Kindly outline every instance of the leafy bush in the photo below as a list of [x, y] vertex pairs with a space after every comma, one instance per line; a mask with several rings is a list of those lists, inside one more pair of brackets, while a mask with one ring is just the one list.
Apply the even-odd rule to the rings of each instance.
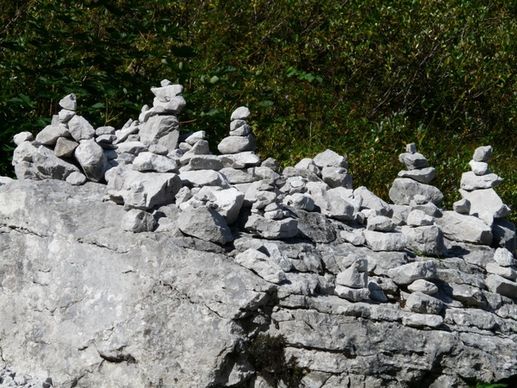
[[276, 157], [285, 165], [328, 148], [348, 155], [356, 186], [364, 184], [386, 199], [389, 185], [400, 168], [396, 157], [406, 142], [414, 142], [438, 169], [436, 185], [444, 191], [448, 206], [456, 199], [460, 178], [476, 145], [491, 144], [496, 148], [492, 168], [507, 180], [498, 190], [507, 204], [517, 204], [517, 130], [517, 74], [517, 2], [449, 0], [445, 1], [382, 0], [337, 2], [278, 0], [173, 2], [162, 0], [90, 0], [79, 2], [68, 0], [13, 0], [3, 2], [0, 17], [0, 108], [1, 174], [13, 173], [9, 163], [12, 135], [24, 129], [35, 132], [48, 123], [60, 97], [73, 91], [79, 96], [81, 112], [96, 125], [109, 124], [120, 127], [128, 117], [136, 117], [142, 104], [153, 101], [148, 88], [164, 78], [184, 84], [188, 108], [182, 116], [184, 130], [208, 130], [213, 145], [227, 133], [230, 112], [239, 105], [248, 105], [253, 112], [253, 126], [263, 155]]

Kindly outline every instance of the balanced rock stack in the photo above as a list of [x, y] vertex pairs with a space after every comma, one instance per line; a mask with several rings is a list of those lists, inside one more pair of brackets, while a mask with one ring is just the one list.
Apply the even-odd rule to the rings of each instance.
[[417, 152], [415, 144], [411, 143], [406, 146], [406, 152], [399, 155], [399, 161], [406, 166], [406, 170], [403, 170], [398, 173], [398, 178], [395, 179], [389, 192], [389, 196], [393, 203], [399, 205], [410, 205], [412, 200], [416, 200], [418, 205], [429, 203], [439, 205], [443, 199], [443, 195], [439, 189], [429, 184], [435, 178], [435, 169], [429, 166], [428, 160], [422, 154]]
[[494, 219], [506, 217], [510, 212], [510, 208], [504, 204], [499, 196], [493, 189], [503, 181], [499, 176], [489, 171], [488, 162], [492, 155], [492, 146], [477, 147], [474, 153], [473, 158], [469, 163], [471, 170], [462, 174], [460, 186], [460, 193], [465, 203], [465, 207], [469, 207], [468, 214], [476, 216], [484, 221], [487, 225], [492, 226]]
[[466, 241], [481, 244], [490, 244], [494, 243], [501, 246], [505, 246], [512, 250], [515, 250], [515, 226], [503, 218], [510, 213], [510, 208], [504, 204], [494, 189], [503, 179], [488, 170], [488, 162], [492, 154], [492, 146], [482, 146], [475, 149], [472, 161], [468, 162], [472, 170], [462, 174], [459, 192], [463, 198], [453, 204], [454, 211], [445, 211], [442, 218], [438, 221], [445, 235], [450, 239], [460, 241]]
[[96, 182], [104, 181], [104, 172], [110, 167], [106, 153], [99, 143], [103, 142], [102, 137], [97, 136], [96, 131], [84, 117], [76, 114], [77, 104], [76, 95], [70, 94], [58, 101], [61, 109], [57, 115], [53, 116], [51, 124], [47, 126], [37, 134], [34, 141], [30, 133], [21, 133], [15, 136], [14, 140], [17, 145], [13, 157], [13, 163], [17, 177], [21, 179], [27, 178], [36, 179], [61, 179], [75, 185], [83, 184], [87, 179]]

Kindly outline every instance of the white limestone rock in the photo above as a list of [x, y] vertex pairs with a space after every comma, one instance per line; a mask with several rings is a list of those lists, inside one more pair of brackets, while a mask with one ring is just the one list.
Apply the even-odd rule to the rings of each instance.
[[27, 131], [26, 131], [15, 134], [13, 138], [13, 142], [18, 146], [24, 142], [29, 142], [33, 140], [34, 139], [32, 133]]
[[487, 174], [489, 171], [488, 163], [471, 160], [468, 165], [471, 167], [471, 170], [475, 175], [480, 176]]
[[61, 137], [57, 139], [56, 144], [54, 150], [55, 155], [60, 158], [64, 158], [71, 157], [74, 153], [75, 149], [78, 147], [79, 143], [70, 139], [68, 139], [64, 137]]
[[228, 183], [225, 177], [221, 174], [216, 171], [210, 170], [197, 170], [193, 171], [181, 171], [179, 176], [182, 182], [187, 185], [196, 187], [205, 186], [214, 186], [227, 187]]
[[257, 214], [251, 214], [248, 219], [245, 225], [245, 230], [261, 237], [268, 239], [288, 239], [296, 236], [298, 233], [297, 221], [291, 218], [287, 218], [279, 220], [269, 220]]
[[399, 161], [405, 165], [408, 170], [422, 169], [429, 166], [427, 159], [421, 154], [417, 152], [413, 153], [403, 153], [399, 155]]
[[297, 193], [293, 193], [292, 195], [288, 195], [283, 199], [283, 203], [287, 206], [290, 206], [299, 209], [305, 210], [310, 212], [314, 210], [314, 205], [315, 207], [314, 201], [311, 196], [307, 194]]
[[171, 172], [178, 172], [178, 164], [176, 160], [167, 157], [162, 155], [158, 155], [150, 152], [140, 152], [133, 161], [132, 165], [134, 170], [142, 172], [149, 171], [162, 172], [160, 173]]
[[405, 249], [407, 242], [405, 236], [401, 233], [387, 233], [369, 230], [365, 230], [364, 233], [367, 245], [374, 251], [401, 251]]
[[76, 114], [75, 111], [70, 110], [66, 109], [61, 109], [58, 113], [58, 118], [60, 123], [65, 124], [69, 122]]
[[348, 242], [356, 246], [360, 246], [365, 245], [366, 241], [363, 230], [361, 229], [354, 229], [350, 230], [343, 230], [339, 232], [340, 237], [347, 242]]
[[35, 141], [39, 144], [51, 146], [55, 145], [58, 138], [68, 136], [69, 132], [66, 126], [61, 124], [56, 126], [50, 125], [47, 126], [36, 135]]
[[93, 138], [95, 134], [95, 131], [91, 124], [83, 117], [79, 115], [74, 115], [68, 123], [68, 130], [73, 139], [77, 141], [83, 140], [87, 140]]
[[111, 126], [100, 126], [102, 127], [98, 127], [95, 131], [95, 135], [97, 136], [106, 135], [115, 135], [115, 128]]
[[434, 217], [431, 217], [421, 210], [416, 209], [409, 212], [406, 223], [410, 226], [416, 226], [414, 227], [433, 225], [434, 221]]
[[353, 191], [353, 197], [361, 204], [361, 208], [371, 209], [375, 211], [377, 215], [391, 217], [393, 212], [391, 206], [373, 193], [364, 186], [360, 186]]
[[491, 229], [488, 225], [478, 218], [457, 213], [453, 211], [444, 211], [442, 217], [435, 220], [436, 224], [438, 225], [444, 234], [444, 236], [451, 240], [469, 242], [479, 244], [489, 245], [492, 241], [492, 233]]
[[153, 106], [152, 110], [160, 115], [164, 115], [171, 114], [175, 115], [179, 114], [183, 110], [186, 105], [186, 101], [183, 96], [179, 95], [173, 97], [166, 101], [164, 101], [156, 96], [153, 100]]
[[251, 128], [247, 123], [246, 121], [242, 120], [235, 120], [230, 123], [230, 133], [229, 131], [230, 136], [246, 136], [251, 133]]
[[402, 321], [403, 325], [410, 327], [421, 328], [437, 328], [443, 324], [443, 319], [440, 315], [428, 314], [412, 314], [403, 317]]
[[66, 182], [74, 186], [79, 186], [84, 184], [88, 181], [85, 175], [77, 171], [73, 172], [66, 178]]
[[485, 268], [486, 268], [487, 273], [498, 275], [505, 278], [513, 281], [517, 280], [517, 272], [514, 268], [510, 267], [504, 267], [494, 262], [491, 262], [487, 263]]
[[517, 283], [513, 281], [504, 278], [498, 275], [492, 274], [487, 276], [485, 283], [490, 291], [510, 298], [517, 299]]
[[59, 106], [63, 108], [71, 111], [75, 111], [77, 108], [77, 100], [76, 95], [72, 93], [73, 94], [69, 94], [62, 98], [59, 102]]
[[422, 279], [427, 280], [435, 278], [437, 274], [436, 263], [432, 260], [425, 261], [420, 261], [408, 263], [388, 270], [388, 275], [396, 284], [401, 285], [405, 285], [413, 283], [415, 280]]
[[442, 232], [438, 226], [434, 225], [427, 226], [422, 226], [416, 227], [402, 226], [401, 230], [407, 241], [407, 248], [415, 252], [415, 253], [430, 256], [441, 256], [445, 254], [446, 250]]
[[135, 209], [131, 209], [126, 212], [121, 225], [123, 230], [133, 232], [133, 233], [150, 232], [154, 230], [157, 224], [155, 219], [152, 214], [142, 210]]
[[438, 293], [438, 287], [433, 283], [429, 281], [422, 279], [418, 279], [408, 285], [408, 290], [411, 292], [418, 292], [429, 295], [433, 295], [437, 293]]
[[365, 301], [369, 300], [370, 292], [368, 288], [364, 288], [360, 289], [352, 288], [340, 285], [337, 285], [334, 290], [335, 294], [341, 298], [345, 299], [352, 302], [358, 302]]
[[462, 174], [460, 186], [462, 190], [471, 191], [481, 189], [487, 189], [497, 187], [504, 180], [497, 175], [493, 173], [482, 175], [476, 175], [474, 172], [470, 171]]
[[396, 178], [393, 183], [389, 191], [389, 196], [393, 203], [400, 205], [409, 205], [411, 200], [417, 195], [422, 195], [425, 199], [426, 202], [431, 202], [438, 205], [443, 199], [443, 195], [440, 190], [433, 186], [417, 182], [417, 181], [407, 178]]
[[373, 216], [368, 218], [367, 223], [367, 230], [383, 232], [391, 232], [395, 230], [395, 225], [390, 218], [389, 218], [385, 216]]
[[230, 229], [223, 216], [222, 216], [215, 210], [205, 206], [202, 206], [197, 208], [187, 207], [185, 210], [181, 212], [177, 220], [177, 226], [184, 234], [198, 238], [205, 241], [208, 241], [223, 245], [234, 240]]
[[107, 161], [102, 148], [96, 143], [94, 139], [87, 140], [82, 140], [74, 151], [74, 155], [81, 166], [87, 178], [95, 182], [103, 180], [105, 172], [108, 166]]
[[305, 170], [309, 170], [315, 174], [319, 174], [320, 173], [320, 169], [319, 168], [314, 162], [312, 158], [305, 158], [301, 160], [294, 166], [297, 169]]
[[503, 267], [508, 267], [517, 266], [517, 261], [511, 251], [506, 248], [497, 248], [495, 251], [494, 255], [494, 259], [497, 264]]
[[142, 143], [148, 146], [152, 144], [162, 144], [170, 150], [176, 149], [179, 137], [179, 123], [177, 117], [172, 115], [157, 115], [149, 118], [148, 121], [139, 127], [138, 134]]
[[345, 156], [337, 154], [337, 153], [329, 149], [328, 149], [316, 155], [313, 159], [314, 164], [319, 168], [330, 167], [338, 167], [347, 168], [348, 166], [347, 158]]
[[148, 147], [141, 142], [139, 141], [128, 141], [116, 145], [116, 149], [118, 154], [126, 153], [131, 154], [135, 156], [142, 152], [148, 151]]
[[286, 275], [280, 266], [265, 254], [255, 249], [250, 248], [243, 252], [238, 254], [235, 258], [235, 262], [251, 270], [266, 281], [276, 284], [280, 284], [286, 280]]
[[206, 138], [206, 132], [202, 130], [200, 130], [189, 135], [185, 140], [185, 142], [193, 146], [199, 141], [201, 140], [205, 140]]
[[367, 271], [368, 267], [368, 260], [364, 259], [358, 259], [352, 263], [352, 265], [343, 271], [337, 274], [336, 279], [336, 284], [341, 286], [345, 286], [351, 288], [363, 288], [367, 287], [368, 283], [368, 275]]
[[213, 203], [216, 205], [216, 209], [218, 213], [225, 217], [227, 223], [231, 225], [237, 221], [238, 217], [244, 201], [244, 194], [235, 188], [233, 187], [227, 189], [219, 190], [213, 192], [214, 199]]
[[427, 184], [431, 182], [436, 176], [436, 171], [434, 167], [424, 167], [426, 168], [419, 169], [407, 170], [403, 170], [398, 173], [398, 177], [405, 178], [409, 178], [421, 183]]
[[464, 198], [453, 203], [453, 210], [458, 213], [460, 214], [469, 215], [470, 211], [470, 203], [471, 202]]
[[481, 146], [475, 149], [473, 156], [473, 160], [477, 162], [487, 162], [491, 159], [493, 149], [492, 146], [488, 145], [489, 146]]
[[461, 196], [469, 201], [471, 205], [470, 212], [471, 215], [475, 215], [487, 222], [490, 226], [492, 223], [494, 218], [502, 218], [507, 216], [510, 212], [510, 210], [508, 206], [504, 204], [498, 194], [491, 188], [489, 189], [478, 190], [472, 191], [468, 191], [460, 189]]
[[235, 154], [247, 151], [254, 151], [256, 147], [254, 138], [252, 134], [245, 136], [230, 136], [223, 138], [218, 145], [218, 149], [220, 153], [225, 154]]
[[246, 120], [250, 115], [250, 110], [245, 106], [241, 106], [232, 112], [231, 117], [231, 121], [238, 120]]

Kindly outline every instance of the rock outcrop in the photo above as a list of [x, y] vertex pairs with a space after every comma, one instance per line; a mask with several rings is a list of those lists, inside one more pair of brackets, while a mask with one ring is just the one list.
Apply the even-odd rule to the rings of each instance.
[[[451, 212], [438, 207], [442, 193], [430, 184], [436, 172], [412, 144], [400, 158], [408, 169], [400, 172], [390, 193], [395, 204], [389, 204], [364, 187], [353, 189], [346, 157], [329, 150], [281, 170], [273, 159], [261, 160], [257, 154], [247, 107], [240, 107], [232, 113], [229, 136], [218, 145], [223, 155], [211, 155], [205, 131], [182, 133], [177, 116], [185, 104], [181, 87], [165, 80], [155, 89], [153, 108], [144, 107], [138, 119], [117, 130], [109, 126], [95, 129], [75, 113], [78, 104], [73, 94], [63, 98], [56, 122], [33, 138], [28, 132], [17, 135], [13, 162], [18, 179], [0, 178], [0, 386], [89, 387], [356, 387], [468, 386], [477, 382], [517, 381], [517, 266], [515, 258], [515, 227], [500, 214], [473, 211], [467, 193]], [[471, 193], [493, 189], [500, 178], [486, 177], [487, 146], [476, 150], [471, 166], [476, 177], [464, 176], [461, 189]]]

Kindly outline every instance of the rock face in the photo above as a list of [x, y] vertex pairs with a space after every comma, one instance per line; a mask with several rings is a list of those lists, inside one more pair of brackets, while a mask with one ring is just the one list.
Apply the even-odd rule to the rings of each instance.
[[[279, 364], [272, 367], [298, 387], [342, 387], [350, 383], [368, 386], [427, 386], [446, 377], [464, 387], [471, 381], [496, 381], [517, 376], [516, 282], [486, 272], [478, 263], [516, 264], [509, 251], [465, 245], [459, 252], [451, 251], [445, 259], [416, 258], [403, 253], [377, 252], [337, 241], [316, 245], [302, 241], [293, 244], [238, 235], [228, 252], [210, 242], [161, 231], [138, 233], [122, 230], [127, 218], [124, 208], [110, 201], [101, 201], [107, 194], [107, 186], [89, 182], [77, 188], [59, 180], [34, 181], [5, 181], [0, 187], [0, 334], [0, 377], [7, 383], [13, 371], [28, 384], [52, 381], [54, 387], [122, 386], [131, 387], [171, 386], [184, 387], [263, 386], [264, 376], [271, 376], [259, 360], [276, 351]], [[458, 284], [476, 291], [482, 303], [475, 308], [458, 294]], [[412, 284], [404, 309], [397, 299], [398, 285], [407, 291], [406, 284]], [[371, 303], [371, 289], [389, 296], [384, 302]]]

